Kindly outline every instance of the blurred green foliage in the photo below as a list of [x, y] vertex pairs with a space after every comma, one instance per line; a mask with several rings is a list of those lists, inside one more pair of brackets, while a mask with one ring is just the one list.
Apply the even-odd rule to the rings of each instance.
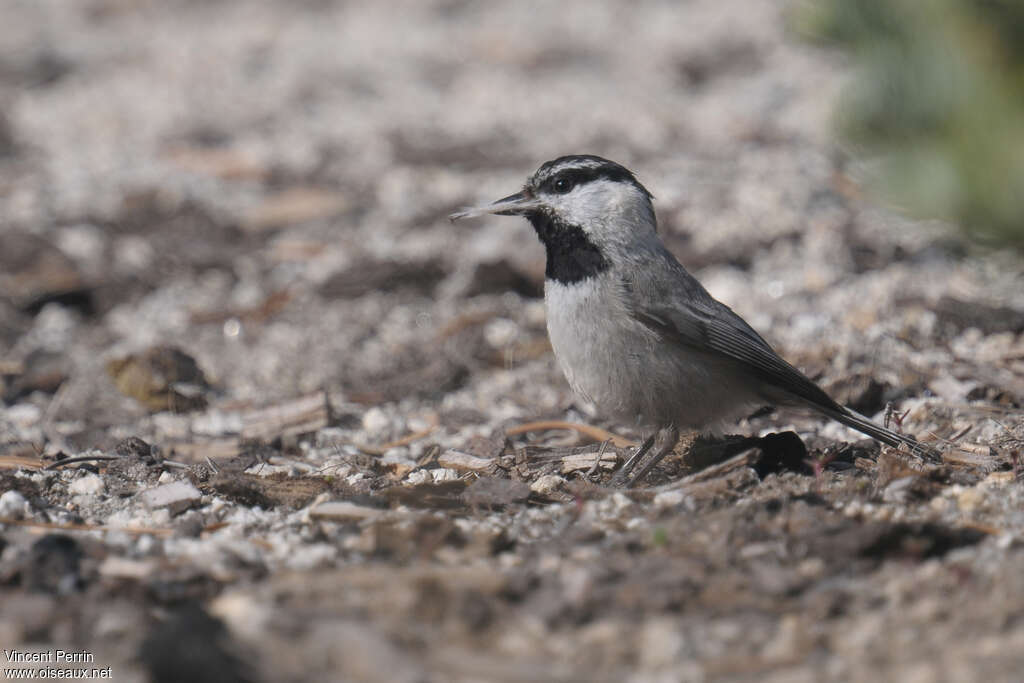
[[841, 134], [857, 153], [880, 163], [872, 180], [888, 199], [916, 215], [955, 221], [974, 237], [1024, 246], [1024, 0], [804, 0], [793, 14], [798, 32], [811, 39], [842, 48], [852, 56], [857, 71], [837, 110]]

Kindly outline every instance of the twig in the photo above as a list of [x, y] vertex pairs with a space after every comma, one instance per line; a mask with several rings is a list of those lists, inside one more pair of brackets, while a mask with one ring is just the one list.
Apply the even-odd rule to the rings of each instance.
[[958, 432], [948, 437], [948, 441], [955, 442], [964, 436], [973, 429], [974, 425], [970, 424]]
[[558, 429], [572, 430], [589, 437], [598, 442], [610, 440], [612, 444], [618, 448], [631, 447], [637, 445], [634, 441], [618, 436], [600, 428], [589, 425], [552, 420], [532, 422], [507, 429], [506, 434], [510, 436], [518, 435], [533, 431], [540, 431]]
[[703, 482], [725, 476], [737, 470], [754, 464], [757, 460], [755, 448], [750, 448], [723, 461], [707, 467], [699, 471], [675, 481], [648, 490], [656, 492], [670, 491], [679, 488], [683, 488], [690, 484]]
[[187, 464], [178, 462], [176, 461], [164, 460], [159, 463], [162, 466], [164, 466], [181, 469], [189, 469], [191, 466]]
[[66, 524], [47, 522], [41, 522], [29, 520], [21, 520], [4, 517], [0, 517], [0, 525], [10, 525], [34, 528], [70, 531], [87, 531], [120, 532], [135, 534], [149, 534], [165, 536], [174, 534], [174, 529], [168, 528], [111, 527], [107, 527], [88, 524], [78, 524], [70, 523]]
[[0, 457], [0, 469], [14, 469], [25, 468], [39, 470], [43, 468], [42, 464], [37, 457], [33, 458], [21, 455], [4, 455]]
[[43, 470], [52, 470], [60, 468], [64, 466], [81, 462], [96, 461], [107, 461], [123, 459], [124, 456], [118, 455], [113, 455], [100, 454], [96, 455], [87, 455], [71, 457], [59, 460], [44, 467]]
[[[81, 462], [96, 461], [104, 461], [123, 460], [127, 456], [120, 455], [98, 454], [96, 455], [88, 455], [78, 456], [62, 459], [44, 467], [43, 470], [52, 470], [60, 468], [64, 466]], [[188, 469], [190, 466], [184, 463], [168, 460], [163, 460], [156, 464], [173, 468]]]

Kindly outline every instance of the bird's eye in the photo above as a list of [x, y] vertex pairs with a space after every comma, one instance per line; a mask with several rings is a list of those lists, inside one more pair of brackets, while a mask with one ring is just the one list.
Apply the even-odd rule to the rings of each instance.
[[552, 187], [555, 192], [559, 194], [566, 194], [572, 190], [574, 186], [573, 180], [567, 177], [562, 177], [555, 180]]

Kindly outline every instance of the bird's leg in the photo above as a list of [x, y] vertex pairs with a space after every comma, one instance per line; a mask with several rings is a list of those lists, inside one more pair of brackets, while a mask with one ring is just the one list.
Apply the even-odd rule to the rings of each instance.
[[679, 431], [677, 427], [670, 425], [663, 428], [657, 432], [659, 445], [654, 454], [639, 472], [629, 480], [628, 485], [631, 488], [637, 484], [647, 474], [667, 455], [672, 452], [679, 439]]
[[612, 481], [613, 485], [618, 485], [622, 483], [636, 465], [652, 447], [659, 432], [655, 432], [640, 445], [634, 453], [614, 476]]

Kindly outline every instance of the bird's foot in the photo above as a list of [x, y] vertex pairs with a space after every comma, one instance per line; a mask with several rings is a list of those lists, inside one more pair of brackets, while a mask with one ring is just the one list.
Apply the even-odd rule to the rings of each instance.
[[[643, 443], [612, 479], [612, 486], [632, 488], [641, 480], [667, 455], [672, 452], [679, 439], [679, 429], [671, 425], [662, 428]], [[634, 476], [628, 477], [632, 470], [652, 447], [657, 443], [654, 453], [639, 471]]]
[[651, 448], [656, 440], [657, 432], [656, 432], [639, 445], [634, 453], [613, 476], [611, 483], [613, 486], [620, 487], [625, 483], [630, 473]]

